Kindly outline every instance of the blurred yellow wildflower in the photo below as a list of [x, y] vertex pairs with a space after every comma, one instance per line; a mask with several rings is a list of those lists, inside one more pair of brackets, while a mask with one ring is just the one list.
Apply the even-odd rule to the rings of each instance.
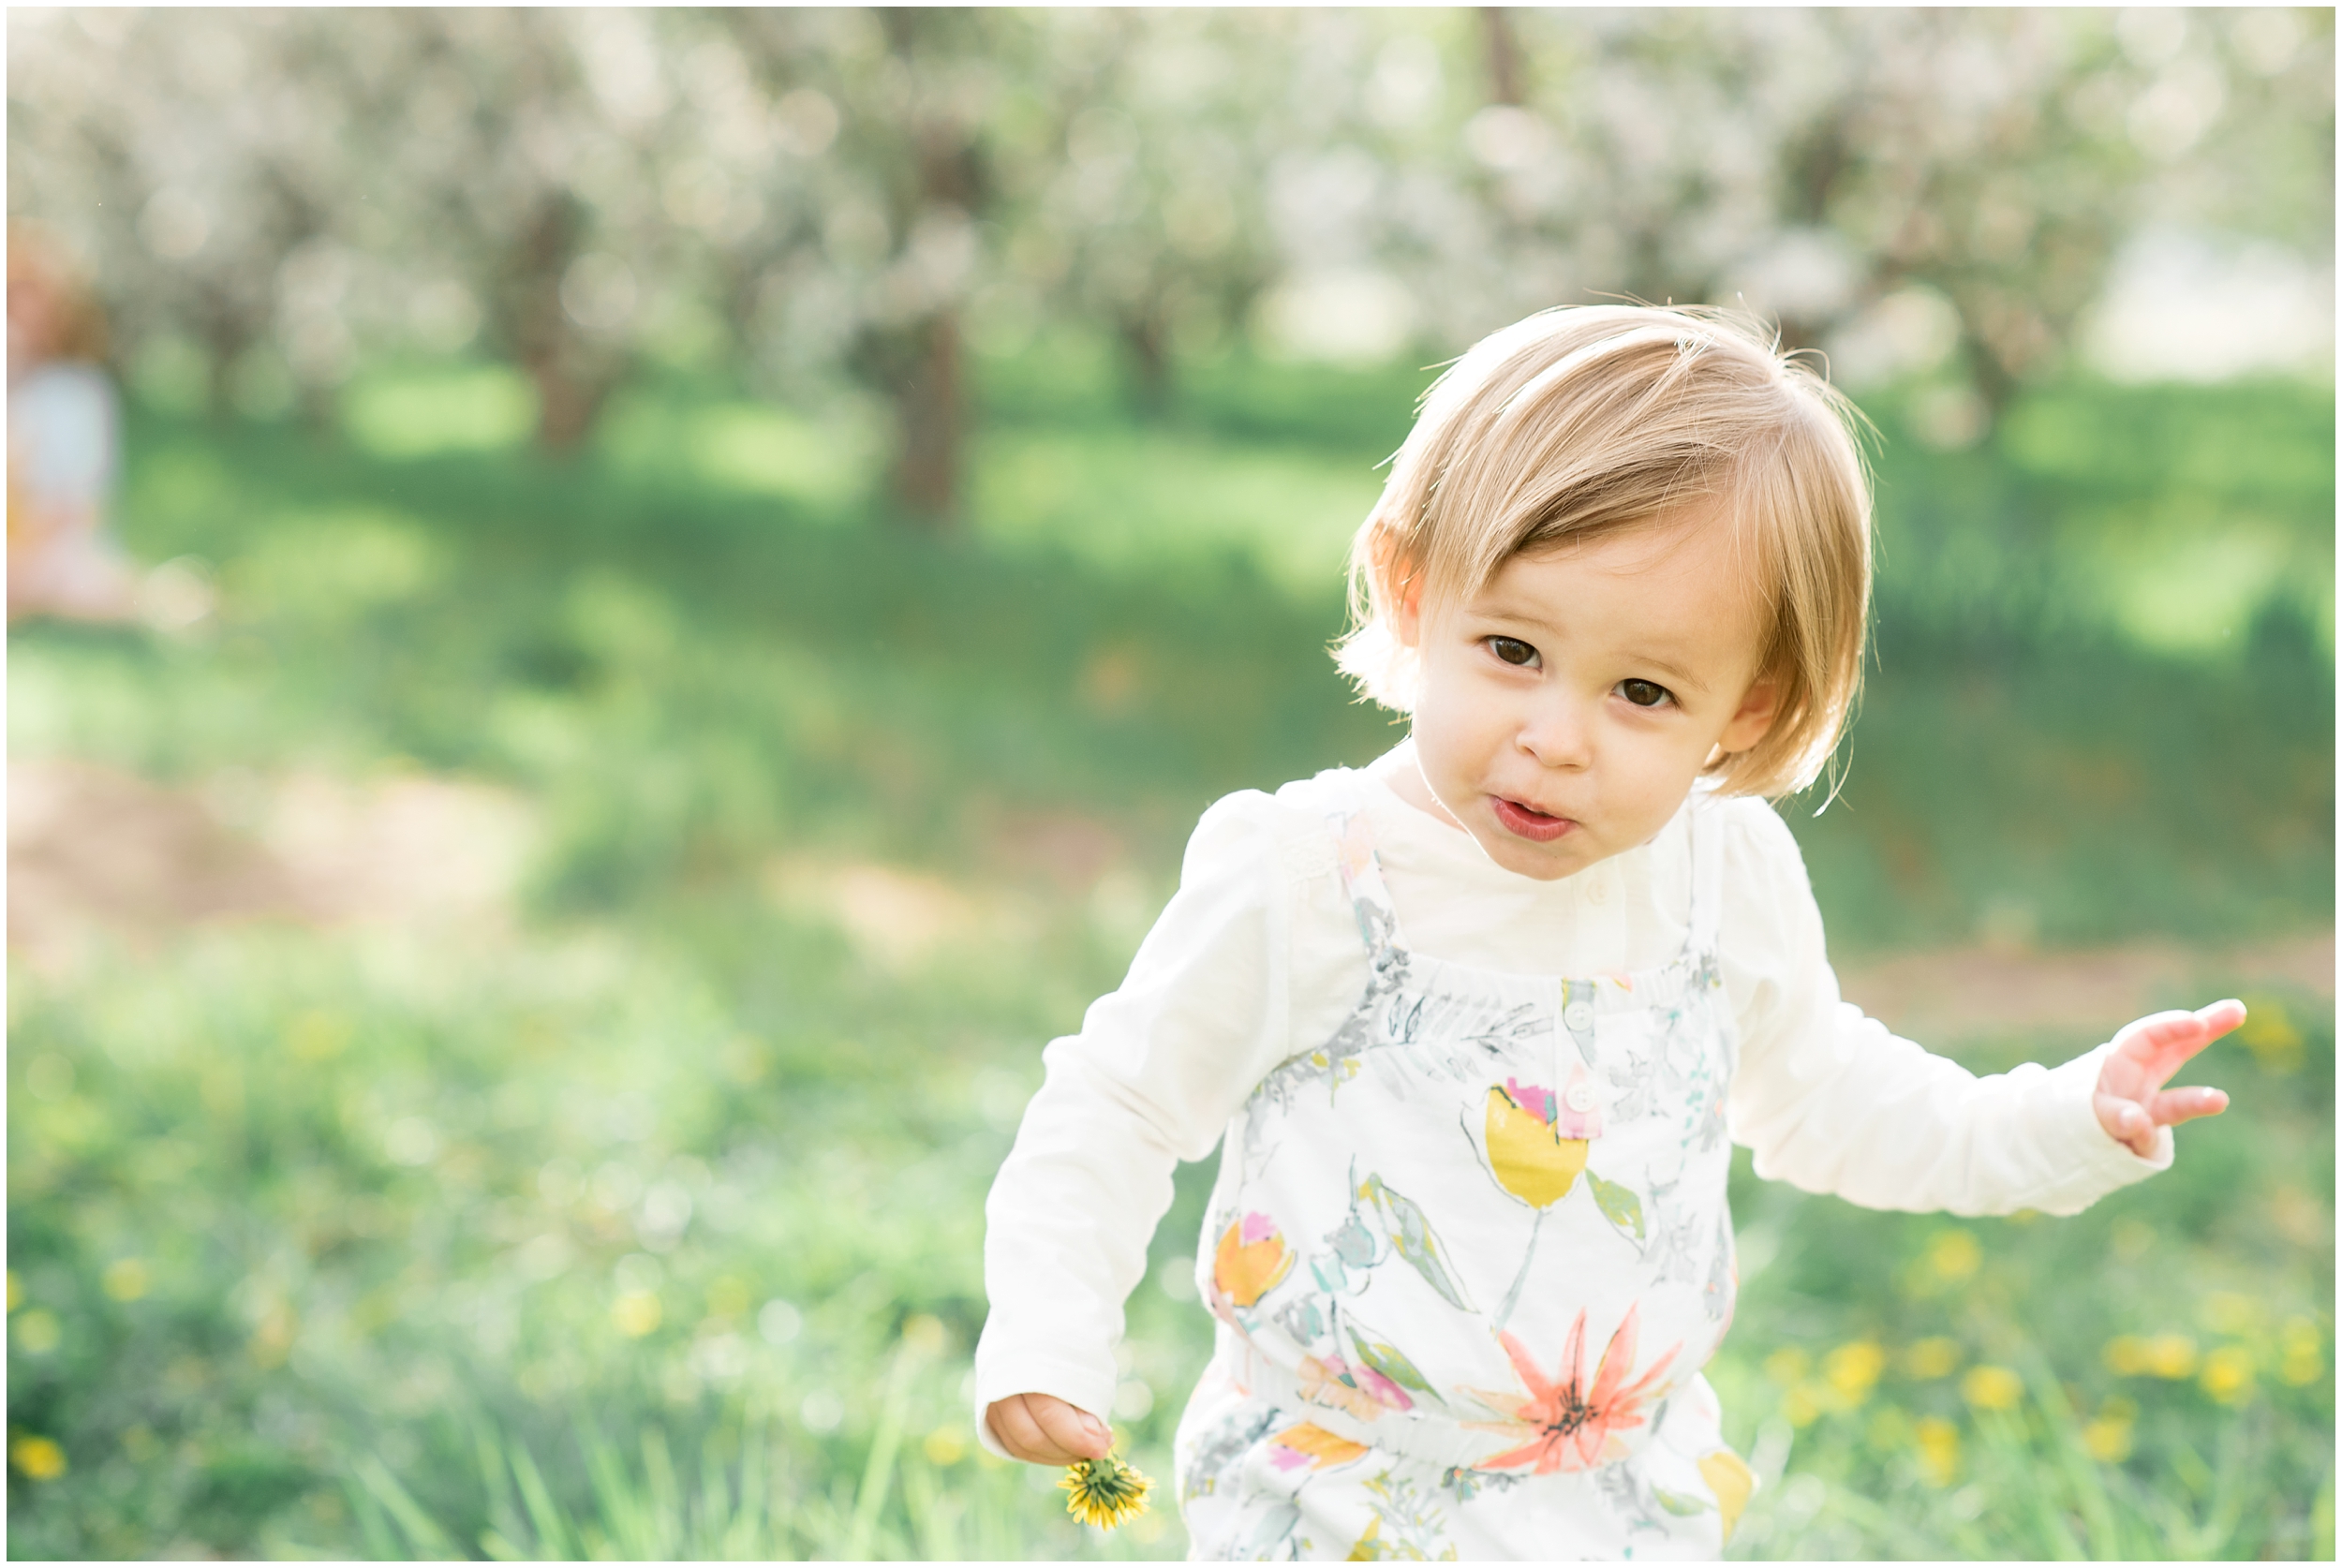
[[15, 1318], [15, 1326], [18, 1344], [28, 1354], [40, 1355], [54, 1350], [62, 1339], [61, 1324], [55, 1315], [44, 1309], [36, 1308], [25, 1310]]
[[940, 1354], [945, 1347], [947, 1339], [946, 1330], [940, 1319], [931, 1314], [920, 1313], [907, 1318], [902, 1327], [902, 1340], [907, 1351], [921, 1356], [930, 1356]]
[[1944, 1281], [1958, 1281], [1975, 1274], [1981, 1262], [1981, 1248], [1971, 1232], [1960, 1229], [1941, 1231], [1930, 1240], [1925, 1253], [1928, 1265], [1934, 1275]]
[[2323, 1338], [2316, 1324], [2307, 1318], [2296, 1317], [2287, 1321], [2280, 1332], [2279, 1342], [2282, 1355], [2277, 1370], [2280, 1380], [2294, 1386], [2305, 1386], [2315, 1383], [2323, 1375], [2324, 1364], [2321, 1353]]
[[1801, 1348], [1786, 1346], [1771, 1353], [1763, 1364], [1764, 1374], [1771, 1381], [1784, 1385], [1793, 1384], [1803, 1377], [1811, 1367], [1810, 1358]]
[[2236, 1032], [2236, 1040], [2252, 1051], [2261, 1069], [2274, 1074], [2290, 1073], [2300, 1066], [2304, 1036], [2281, 1003], [2264, 997], [2252, 999], [2246, 1023]]
[[2200, 1383], [2204, 1392], [2216, 1401], [2225, 1404], [2241, 1403], [2249, 1398], [2253, 1390], [2253, 1363], [2249, 1352], [2240, 1346], [2227, 1345], [2214, 1349], [2203, 1360]]
[[2216, 1334], [2242, 1337], [2258, 1327], [2261, 1321], [2260, 1303], [2238, 1292], [2214, 1292], [2204, 1298], [2199, 1309], [2202, 1322]]
[[1971, 1368], [1962, 1380], [1960, 1392], [1967, 1402], [1981, 1410], [2002, 1411], [2014, 1408], [2022, 1398], [2023, 1390], [2023, 1381], [2016, 1372], [2007, 1368], [1989, 1364], [1980, 1364]]
[[150, 1281], [147, 1268], [143, 1261], [136, 1257], [125, 1257], [108, 1265], [101, 1277], [101, 1287], [108, 1297], [119, 1302], [130, 1302], [141, 1298], [148, 1292]]
[[940, 1468], [948, 1468], [959, 1462], [967, 1454], [966, 1442], [956, 1426], [941, 1426], [929, 1432], [922, 1443], [922, 1450], [928, 1462]]
[[612, 1306], [612, 1318], [620, 1332], [631, 1338], [639, 1338], [649, 1334], [660, 1324], [663, 1314], [660, 1299], [651, 1292], [634, 1291], [620, 1294]]
[[2128, 1457], [2132, 1448], [2133, 1425], [2131, 1419], [2103, 1413], [2084, 1425], [2082, 1433], [2083, 1445], [2092, 1457], [2105, 1463], [2118, 1463]]
[[12, 1314], [22, 1301], [22, 1289], [19, 1277], [11, 1270], [7, 1270], [6, 1279], [7, 1297], [7, 1310]]
[[1152, 1481], [1111, 1453], [1104, 1457], [1081, 1461], [1068, 1467], [1059, 1486], [1069, 1493], [1066, 1511], [1078, 1521], [1109, 1530], [1147, 1511], [1147, 1496]]
[[51, 1439], [24, 1434], [11, 1439], [8, 1450], [10, 1462], [28, 1478], [37, 1481], [52, 1480], [63, 1474], [67, 1467], [67, 1458], [61, 1447]]
[[1948, 1487], [1958, 1475], [1961, 1445], [1959, 1431], [1950, 1422], [1937, 1417], [1926, 1417], [1917, 1422], [1914, 1436], [1922, 1472], [1933, 1486]]
[[1782, 1413], [1793, 1427], [1801, 1428], [1808, 1426], [1823, 1413], [1829, 1397], [1827, 1386], [1818, 1386], [1810, 1382], [1801, 1382], [1787, 1390], [1782, 1403]]
[[2198, 1348], [2192, 1338], [2176, 1332], [2155, 1335], [2145, 1342], [2145, 1369], [2154, 1376], [2173, 1380], [2185, 1379], [2194, 1372], [2198, 1364]]
[[1904, 1353], [1903, 1365], [1905, 1374], [1917, 1380], [1929, 1381], [1945, 1377], [1957, 1368], [1961, 1359], [1961, 1347], [1958, 1341], [1947, 1337], [1930, 1337], [1914, 1342]]
[[1823, 1378], [1849, 1404], [1860, 1404], [1867, 1398], [1885, 1368], [1886, 1354], [1881, 1347], [1870, 1340], [1858, 1340], [1834, 1348], [1823, 1360]]

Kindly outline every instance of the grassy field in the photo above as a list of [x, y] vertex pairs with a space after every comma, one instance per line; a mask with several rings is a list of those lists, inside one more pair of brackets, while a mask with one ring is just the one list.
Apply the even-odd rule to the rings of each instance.
[[[10, 634], [11, 759], [76, 758], [150, 781], [263, 838], [304, 779], [371, 789], [452, 779], [502, 805], [520, 877], [511, 895], [425, 918], [86, 925], [10, 959], [9, 1538], [12, 1555], [1177, 1557], [1185, 1542], [1168, 1509], [1105, 1538], [1065, 1521], [1050, 1476], [978, 1457], [966, 1424], [967, 1360], [981, 1322], [981, 1201], [1052, 1037], [1114, 982], [1170, 885], [1186, 829], [1215, 795], [1375, 755], [1397, 732], [1347, 698], [1322, 649], [1341, 625], [1336, 563], [1424, 376], [1197, 366], [1165, 422], [1133, 420], [1102, 357], [1063, 347], [984, 369], [986, 409], [964, 533], [938, 540], [887, 525], [867, 499], [876, 442], [853, 408], [793, 415], [686, 387], [636, 394], [590, 452], [559, 464], [512, 444], [527, 422], [509, 377], [480, 366], [385, 371], [351, 388], [343, 430], [205, 423], [136, 407], [124, 530], [137, 552], [212, 582], [218, 612], [179, 636], [30, 627]], [[2215, 951], [2332, 925], [2332, 395], [2279, 386], [2190, 392], [2077, 386], [2036, 395], [1979, 450], [1927, 452], [1882, 407], [1880, 652], [1837, 804], [1788, 803], [1841, 956], [1985, 940], [2052, 948], [2164, 935]], [[2328, 1001], [2277, 989], [2198, 1073], [2234, 1093], [2229, 1117], [2187, 1132], [2178, 1169], [2069, 1221], [1883, 1216], [1739, 1177], [1743, 1306], [1713, 1376], [1735, 1439], [1767, 1481], [1733, 1546], [1743, 1556], [2327, 1556], [2333, 1554], [2333, 1024]], [[1209, 1334], [1182, 1278], [1208, 1168], [1190, 1168], [1137, 1297], [1118, 1416], [1141, 1464], [1168, 1480], [1167, 1439]], [[2029, 1036], [1945, 1042], [1981, 1069], [2096, 1043]], [[2174, 1003], [2236, 988], [2211, 957], [2171, 982]]]

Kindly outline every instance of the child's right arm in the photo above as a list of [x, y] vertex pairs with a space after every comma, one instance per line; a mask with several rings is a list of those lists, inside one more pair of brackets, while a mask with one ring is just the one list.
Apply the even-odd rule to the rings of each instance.
[[1054, 1041], [1044, 1054], [1046, 1074], [986, 1201], [986, 1285], [990, 1309], [976, 1354], [976, 1425], [985, 1446], [1004, 1456], [1058, 1463], [1102, 1437], [1119, 1374], [1114, 1354], [1124, 1331], [1123, 1301], [1144, 1276], [1149, 1238], [1171, 1201], [1176, 1164], [1205, 1158], [1249, 1091], [1290, 1051], [1287, 842], [1295, 836], [1289, 807], [1250, 791], [1222, 800], [1204, 816], [1187, 848], [1179, 889], [1143, 943], [1121, 987], [1090, 1005], [1079, 1034]]

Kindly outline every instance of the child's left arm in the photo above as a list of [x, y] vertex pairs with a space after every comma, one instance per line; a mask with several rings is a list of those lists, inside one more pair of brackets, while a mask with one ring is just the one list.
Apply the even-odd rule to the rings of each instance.
[[2092, 1106], [2107, 1134], [2142, 1158], [2153, 1158], [2157, 1140], [2156, 1129], [2222, 1112], [2228, 1104], [2228, 1095], [2214, 1087], [2191, 1087], [2167, 1091], [2161, 1087], [2185, 1063], [2212, 1042], [2238, 1028], [2246, 1018], [2245, 1005], [2231, 998], [2194, 1012], [2172, 1011], [2136, 1020], [2116, 1034], [2101, 1062]]
[[2067, 1215], [2169, 1165], [2174, 1152], [2171, 1126], [2226, 1108], [2226, 1096], [2215, 1088], [2162, 1087], [2198, 1051], [2242, 1022], [2245, 1009], [2234, 1000], [2139, 1019], [2107, 1043], [2053, 1068], [2029, 1064], [1983, 1077], [1898, 1035], [1841, 999], [1801, 854], [1785, 823], [1758, 802], [1727, 806], [1724, 972], [1743, 1033], [1727, 1113], [1731, 1137], [1753, 1148], [1757, 1175], [1877, 1208], [1991, 1215], [2028, 1208]]

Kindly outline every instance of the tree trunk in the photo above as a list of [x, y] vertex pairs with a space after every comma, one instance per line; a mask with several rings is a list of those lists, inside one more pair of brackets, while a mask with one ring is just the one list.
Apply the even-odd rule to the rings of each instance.
[[1524, 102], [1525, 87], [1521, 51], [1508, 12], [1504, 7], [1482, 7], [1479, 12], [1488, 67], [1490, 100], [1495, 104], [1519, 106]]
[[899, 445], [894, 476], [894, 494], [898, 505], [909, 519], [936, 531], [950, 529], [957, 521], [964, 430], [960, 337], [956, 313], [946, 308], [915, 326], [911, 362], [896, 384], [894, 401]]
[[1142, 415], [1150, 420], [1162, 418], [1170, 402], [1172, 373], [1166, 331], [1160, 309], [1140, 309], [1122, 312], [1118, 324], [1132, 384], [1133, 399]]

